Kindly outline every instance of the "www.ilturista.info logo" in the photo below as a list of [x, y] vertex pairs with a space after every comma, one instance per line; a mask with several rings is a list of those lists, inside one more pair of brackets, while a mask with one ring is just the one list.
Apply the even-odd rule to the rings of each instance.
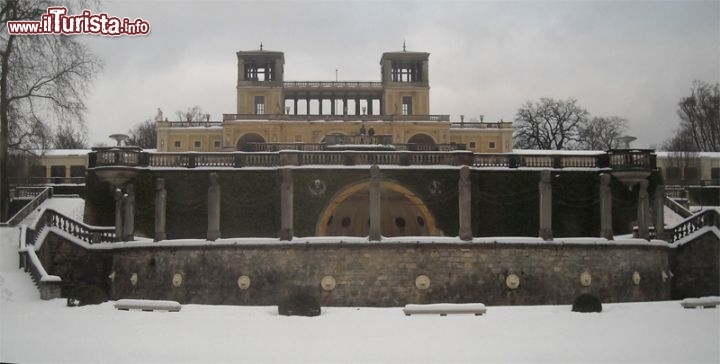
[[110, 17], [106, 13], [92, 14], [90, 10], [84, 10], [80, 15], [67, 15], [67, 7], [51, 7], [47, 9], [47, 13], [42, 15], [40, 21], [7, 21], [7, 28], [9, 33], [15, 35], [58, 34], [98, 34], [107, 36], [134, 35], [147, 35], [150, 31], [150, 24], [140, 18], [131, 21], [127, 18]]

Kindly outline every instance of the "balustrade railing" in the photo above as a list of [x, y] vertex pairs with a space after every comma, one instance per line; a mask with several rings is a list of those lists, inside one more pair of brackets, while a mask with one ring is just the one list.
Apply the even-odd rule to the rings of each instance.
[[0, 223], [0, 226], [14, 226], [24, 219], [36, 208], [46, 200], [52, 196], [54, 190], [50, 187], [16, 187], [11, 192], [11, 199], [18, 198], [28, 198], [32, 197], [32, 200], [28, 203], [6, 222]]
[[492, 154], [480, 153], [476, 154], [462, 150], [462, 145], [455, 144], [437, 145], [427, 148], [412, 144], [386, 146], [389, 150], [333, 150], [326, 144], [281, 143], [271, 144], [253, 144], [253, 148], [266, 151], [259, 152], [181, 153], [151, 153], [140, 151], [119, 151], [111, 149], [91, 151], [89, 168], [115, 166], [166, 168], [196, 168], [201, 167], [216, 168], [271, 167], [283, 165], [305, 165], [312, 164], [327, 165], [342, 164], [429, 165], [469, 165], [480, 168], [548, 168], [552, 169], [575, 168], [609, 168], [615, 171], [633, 170], [652, 171], [655, 165], [653, 152], [646, 150], [618, 150], [596, 154], [521, 154]]
[[115, 227], [99, 227], [87, 225], [83, 223], [61, 214], [52, 209], [45, 209], [34, 225], [27, 228], [25, 244], [35, 245], [40, 235], [45, 228], [55, 227], [89, 244], [93, 244], [105, 242], [116, 242]]
[[707, 226], [720, 226], [720, 209], [711, 209], [705, 210], [687, 219], [673, 228], [667, 231], [668, 235], [668, 240], [670, 243], [675, 242]]
[[683, 218], [687, 218], [691, 216], [692, 216], [692, 212], [687, 209], [687, 208], [668, 196], [665, 196], [664, 201], [664, 205]]

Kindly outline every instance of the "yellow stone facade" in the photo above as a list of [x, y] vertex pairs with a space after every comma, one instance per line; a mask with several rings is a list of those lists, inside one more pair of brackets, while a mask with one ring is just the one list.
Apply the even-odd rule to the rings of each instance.
[[[341, 144], [365, 144], [424, 145], [422, 150], [443, 149], [463, 149], [485, 153], [504, 153], [512, 151], [512, 122], [475, 122], [451, 121], [449, 115], [430, 115], [428, 68], [429, 52], [384, 52], [381, 59], [381, 81], [284, 81], [284, 53], [260, 50], [238, 52], [237, 114], [224, 114], [222, 121], [189, 123], [157, 120], [157, 147], [159, 152], [214, 152], [244, 150], [248, 143], [298, 143], [313, 144], [328, 143], [332, 135], [346, 136]], [[376, 138], [367, 137], [371, 128]]]

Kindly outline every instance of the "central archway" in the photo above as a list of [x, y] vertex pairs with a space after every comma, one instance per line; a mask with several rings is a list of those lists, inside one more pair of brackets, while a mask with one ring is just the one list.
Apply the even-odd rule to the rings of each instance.
[[[422, 200], [410, 190], [396, 183], [381, 181], [381, 232], [383, 236], [439, 236], [434, 217]], [[316, 224], [316, 236], [367, 236], [369, 231], [369, 180], [349, 186], [337, 193], [321, 214]]]
[[256, 133], [249, 132], [245, 134], [237, 141], [236, 145], [236, 149], [241, 151], [250, 152], [255, 151], [251, 143], [264, 143], [267, 141], [262, 136]]

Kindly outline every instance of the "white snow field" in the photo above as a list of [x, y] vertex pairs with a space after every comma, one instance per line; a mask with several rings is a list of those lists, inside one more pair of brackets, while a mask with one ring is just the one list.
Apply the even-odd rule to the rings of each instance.
[[[570, 306], [542, 306], [488, 307], [484, 316], [464, 315], [421, 315], [405, 316], [401, 308], [347, 308], [323, 307], [321, 316], [311, 318], [278, 316], [276, 307], [261, 307], [184, 305], [180, 312], [119, 311], [109, 302], [97, 306], [67, 307], [64, 299], [42, 301], [29, 276], [17, 267], [17, 228], [0, 228], [0, 362], [33, 363], [407, 363], [720, 363], [720, 309], [683, 309], [678, 301], [604, 304], [602, 313], [583, 314], [571, 312]], [[54, 200], [52, 207], [75, 216], [82, 210], [77, 204]]]

